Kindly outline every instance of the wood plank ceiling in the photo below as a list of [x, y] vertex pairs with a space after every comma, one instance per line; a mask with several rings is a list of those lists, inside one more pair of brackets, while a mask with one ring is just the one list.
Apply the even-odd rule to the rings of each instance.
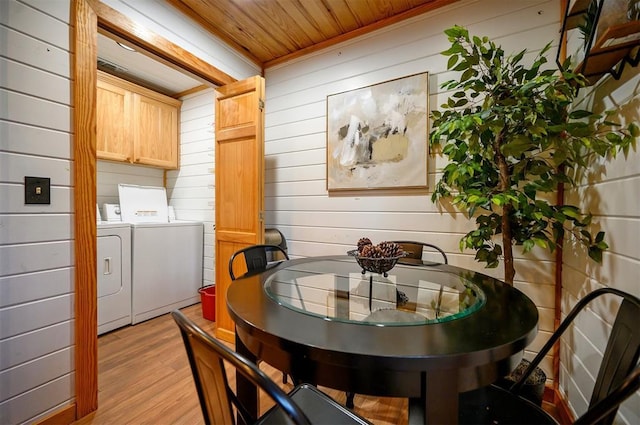
[[266, 68], [383, 27], [435, 9], [459, 0], [167, 0], [167, 2], [184, 13], [208, 31], [223, 40], [257, 64]]

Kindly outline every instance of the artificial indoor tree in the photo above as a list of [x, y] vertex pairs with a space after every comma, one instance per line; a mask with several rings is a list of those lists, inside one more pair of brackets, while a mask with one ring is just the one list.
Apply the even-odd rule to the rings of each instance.
[[635, 122], [623, 127], [608, 121], [609, 112], [603, 115], [571, 108], [579, 89], [587, 83], [585, 77], [567, 70], [558, 71], [545, 66], [549, 44], [531, 59], [525, 50], [507, 57], [502, 48], [485, 37], [470, 36], [467, 29], [456, 26], [445, 31], [452, 47], [441, 53], [449, 57], [447, 69], [459, 72], [459, 78], [442, 84], [443, 89], [453, 92], [439, 110], [432, 111], [431, 147], [438, 147], [449, 160], [431, 196], [433, 201], [449, 200], [476, 222], [477, 227], [461, 238], [460, 247], [476, 250], [476, 260], [486, 263], [487, 267], [497, 267], [501, 258], [504, 263], [505, 281], [512, 285], [514, 276], [513, 245], [521, 245], [526, 253], [536, 245], [553, 251], [569, 233], [588, 248], [589, 257], [601, 263], [603, 250], [608, 248], [602, 231], [594, 235], [589, 230], [591, 215], [576, 206], [549, 201], [560, 185], [573, 186], [575, 173], [586, 170], [594, 156], [614, 156], [620, 152], [626, 154], [640, 132]]

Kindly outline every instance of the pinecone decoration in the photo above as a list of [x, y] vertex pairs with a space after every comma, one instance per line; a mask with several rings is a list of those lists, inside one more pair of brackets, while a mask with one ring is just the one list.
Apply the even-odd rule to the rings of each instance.
[[358, 239], [357, 248], [359, 253], [361, 253], [364, 247], [372, 245], [372, 243], [370, 239], [366, 237], [365, 237]]
[[362, 275], [368, 271], [382, 274], [386, 277], [389, 276], [387, 272], [393, 268], [398, 260], [404, 253], [401, 247], [398, 243], [387, 241], [382, 242], [374, 246], [369, 238], [363, 237], [358, 240], [357, 246], [357, 250], [348, 251], [349, 255], [355, 255], [357, 263], [362, 267]]
[[374, 256], [375, 250], [375, 246], [371, 244], [367, 244], [369, 245], [364, 245], [360, 251], [359, 250], [359, 255], [362, 257], [373, 258]]
[[387, 258], [394, 257], [398, 257], [402, 255], [402, 249], [400, 245], [394, 242], [387, 241], [383, 241], [378, 245], [382, 253], [382, 257]]

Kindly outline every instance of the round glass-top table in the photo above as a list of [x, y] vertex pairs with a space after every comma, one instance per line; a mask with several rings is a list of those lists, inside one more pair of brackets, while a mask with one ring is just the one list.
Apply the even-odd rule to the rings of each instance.
[[[449, 265], [436, 264], [413, 260], [399, 262], [386, 276], [364, 273], [353, 257], [343, 255], [295, 259], [273, 265], [264, 272], [240, 278], [230, 284], [226, 294], [227, 307], [236, 327], [236, 350], [254, 360], [260, 359], [301, 381], [359, 394], [408, 398], [410, 423], [457, 423], [458, 394], [487, 385], [510, 372], [521, 360], [524, 350], [537, 334], [538, 311], [532, 301], [520, 291], [489, 276]], [[238, 395], [257, 409], [255, 390], [238, 375]]]
[[331, 320], [380, 326], [398, 326], [421, 325], [459, 319], [468, 316], [483, 306], [485, 302], [485, 296], [482, 290], [470, 280], [457, 273], [442, 271], [425, 275], [422, 263], [401, 262], [388, 272], [386, 277], [378, 273], [354, 271], [353, 257], [341, 260], [333, 258], [284, 267], [270, 275], [265, 281], [266, 294], [282, 306], [307, 314]]

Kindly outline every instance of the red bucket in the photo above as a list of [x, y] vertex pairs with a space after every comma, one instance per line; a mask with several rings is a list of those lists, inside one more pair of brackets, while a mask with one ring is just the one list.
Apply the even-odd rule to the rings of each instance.
[[201, 296], [202, 312], [204, 318], [211, 321], [215, 321], [215, 285], [211, 285], [209, 286], [200, 288], [199, 292]]

